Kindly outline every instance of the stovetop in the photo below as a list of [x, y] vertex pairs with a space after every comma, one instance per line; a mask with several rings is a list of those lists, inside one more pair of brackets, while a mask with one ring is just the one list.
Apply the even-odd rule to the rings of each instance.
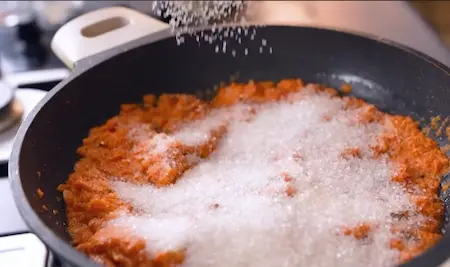
[[[359, 32], [364, 32], [394, 40], [417, 49], [439, 60], [445, 64], [450, 65], [450, 54], [434, 32], [408, 4], [402, 1], [349, 1], [345, 2], [299, 1], [295, 4], [297, 11], [291, 4], [281, 0], [276, 6], [267, 7], [262, 3], [257, 15], [264, 19], [269, 17], [265, 12], [270, 12], [270, 17], [277, 21], [284, 23], [303, 24], [346, 29]], [[40, 267], [44, 266], [53, 267], [61, 266], [59, 262], [50, 254], [42, 243], [34, 235], [29, 233], [15, 206], [7, 178], [7, 164], [0, 163], [0, 213], [2, 217], [0, 221], [0, 266]], [[47, 57], [43, 64], [36, 67], [31, 67], [23, 71], [3, 71], [1, 80], [6, 81], [10, 86], [18, 88], [33, 88], [48, 91], [69, 74], [68, 70], [49, 50], [49, 45], [53, 32], [49, 31], [42, 34], [43, 46], [48, 52]], [[116, 2], [112, 1], [96, 2], [96, 8]], [[287, 16], [286, 9], [290, 9]]]
[[[0, 220], [0, 266], [5, 266], [53, 267], [57, 267], [61, 266], [59, 262], [49, 252], [43, 243], [33, 234], [29, 233], [27, 227], [20, 216], [15, 204], [12, 196], [9, 182], [7, 178], [7, 163], [0, 163], [0, 210], [2, 217]], [[23, 96], [22, 92], [38, 92], [42, 94], [43, 91], [31, 90], [18, 90], [16, 93]], [[38, 87], [50, 89], [50, 84], [44, 84]], [[0, 131], [0, 138], [2, 133]]]

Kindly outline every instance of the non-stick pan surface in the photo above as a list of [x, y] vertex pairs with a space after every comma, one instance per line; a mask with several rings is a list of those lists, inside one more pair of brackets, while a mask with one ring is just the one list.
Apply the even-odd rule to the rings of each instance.
[[[399, 114], [410, 115], [416, 119], [427, 118], [437, 115], [450, 116], [450, 80], [449, 69], [436, 61], [420, 53], [386, 41], [330, 30], [302, 27], [268, 26], [257, 30], [257, 40], [264, 38], [273, 49], [271, 54], [267, 52], [259, 53], [260, 41], [243, 40], [243, 44], [238, 45], [229, 44], [228, 49], [234, 49], [238, 52], [248, 47], [248, 55], [239, 52], [235, 58], [229, 53], [216, 53], [213, 45], [198, 42], [188, 38], [184, 44], [179, 46], [168, 32], [156, 34], [118, 47], [80, 63], [70, 77], [55, 87], [35, 109], [20, 129], [11, 158], [9, 172], [17, 205], [29, 227], [59, 256], [70, 265], [83, 267], [96, 266], [83, 255], [71, 247], [69, 236], [66, 231], [64, 205], [61, 194], [55, 190], [58, 185], [65, 182], [77, 159], [75, 151], [92, 126], [98, 125], [117, 113], [122, 103], [139, 102], [142, 96], [149, 93], [196, 93], [210, 89], [222, 82], [228, 82], [231, 76], [243, 82], [250, 79], [269, 80], [299, 77], [309, 82], [317, 82], [337, 86], [348, 80], [353, 86], [353, 95], [363, 98], [386, 111]], [[404, 266], [437, 266], [450, 255], [450, 236], [446, 235], [438, 245]], [[41, 188], [45, 195], [40, 200], [36, 195], [36, 188]], [[42, 205], [46, 205], [48, 212], [42, 212]]]

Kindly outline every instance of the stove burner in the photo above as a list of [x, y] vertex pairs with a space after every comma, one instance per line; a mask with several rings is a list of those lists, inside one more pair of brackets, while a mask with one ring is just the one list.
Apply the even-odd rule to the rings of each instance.
[[11, 101], [13, 97], [14, 93], [13, 92], [14, 90], [10, 87], [5, 84], [6, 83], [0, 82], [0, 111], [1, 113], [3, 109], [7, 107], [7, 106]]
[[17, 117], [13, 115], [14, 111], [13, 99], [14, 95], [14, 89], [5, 85], [6, 84], [2, 83], [0, 85], [0, 132], [1, 132], [8, 128], [14, 121], [13, 117]]
[[19, 121], [23, 114], [23, 106], [20, 102], [15, 99], [14, 98], [7, 106], [2, 114], [0, 114], [0, 135], [4, 132], [8, 130], [10, 130], [8, 129]]
[[9, 104], [5, 106], [4, 117], [0, 117], [0, 127], [3, 125], [7, 125], [3, 131], [0, 131], [0, 164], [7, 163], [12, 149], [14, 138], [21, 124], [26, 117], [31, 111], [34, 107], [43, 97], [46, 93], [45, 91], [34, 89], [17, 89], [15, 92], [15, 96]]

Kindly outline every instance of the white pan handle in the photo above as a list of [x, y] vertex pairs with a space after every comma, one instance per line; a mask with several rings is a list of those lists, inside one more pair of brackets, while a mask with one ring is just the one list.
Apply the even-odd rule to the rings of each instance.
[[169, 28], [169, 25], [156, 19], [150, 17], [134, 10], [122, 7], [109, 7], [90, 12], [80, 16], [70, 21], [59, 29], [56, 33], [51, 43], [51, 47], [53, 51], [69, 68], [73, 68], [76, 62], [88, 57], [120, 45], [156, 32]]

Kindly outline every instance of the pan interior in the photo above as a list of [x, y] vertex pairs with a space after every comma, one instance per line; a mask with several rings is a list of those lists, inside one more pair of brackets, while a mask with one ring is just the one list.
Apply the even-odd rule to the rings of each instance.
[[[173, 38], [152, 42], [151, 38], [139, 40], [131, 50], [120, 48], [116, 51], [126, 51], [85, 70], [81, 65], [78, 74], [54, 88], [46, 104], [39, 110], [24, 136], [18, 160], [11, 164], [19, 164], [20, 179], [21, 185], [33, 210], [38, 214], [40, 220], [62, 239], [69, 242], [70, 238], [66, 231], [66, 221], [62, 197], [55, 187], [65, 182], [77, 158], [75, 152], [83, 137], [87, 136], [89, 129], [104, 122], [117, 113], [121, 103], [139, 102], [144, 94], [179, 93], [195, 93], [203, 97], [210, 97], [220, 82], [228, 82], [231, 78], [238, 81], [259, 80], [279, 80], [285, 78], [300, 78], [308, 82], [323, 83], [337, 88], [345, 81], [353, 86], [352, 95], [366, 100], [386, 112], [411, 116], [417, 120], [430, 118], [437, 115], [445, 117], [450, 115], [450, 99], [449, 95], [450, 77], [445, 69], [426, 57], [407, 52], [399, 48], [374, 40], [340, 32], [311, 28], [271, 26], [257, 29], [257, 35], [254, 40], [244, 39], [240, 45], [230, 41], [229, 49], [239, 51], [248, 48], [248, 54], [215, 53], [214, 44], [201, 43], [187, 37], [185, 44], [178, 46]], [[269, 40], [273, 53], [258, 53], [262, 39]], [[446, 223], [448, 220], [449, 194], [441, 194], [446, 204]], [[45, 193], [40, 200], [35, 194], [38, 187]], [[442, 145], [449, 144], [443, 137], [435, 139]], [[34, 215], [24, 219], [33, 227]], [[41, 212], [44, 204], [48, 212]], [[449, 179], [448, 175], [442, 183]]]

